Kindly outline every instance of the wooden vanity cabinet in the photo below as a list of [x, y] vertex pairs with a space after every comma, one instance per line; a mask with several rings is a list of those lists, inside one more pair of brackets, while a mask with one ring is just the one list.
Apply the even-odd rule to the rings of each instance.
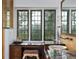
[[10, 45], [9, 50], [10, 48], [9, 52], [10, 50], [10, 59], [22, 59], [22, 57], [21, 46], [15, 45]]
[[44, 48], [46, 48], [47, 50], [49, 45], [22, 45], [18, 44], [20, 45], [16, 44], [11, 44], [9, 47], [9, 52], [10, 56], [9, 54], [10, 58], [8, 59], [22, 59], [24, 50], [38, 50], [39, 54], [39, 59], [46, 59], [45, 53], [44, 52]]

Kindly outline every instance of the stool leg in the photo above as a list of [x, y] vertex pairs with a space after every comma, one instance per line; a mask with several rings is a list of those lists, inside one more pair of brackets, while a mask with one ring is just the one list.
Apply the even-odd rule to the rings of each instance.
[[24, 55], [22, 59], [26, 58], [25, 57], [25, 55]]
[[39, 59], [39, 56], [37, 54], [37, 59]]

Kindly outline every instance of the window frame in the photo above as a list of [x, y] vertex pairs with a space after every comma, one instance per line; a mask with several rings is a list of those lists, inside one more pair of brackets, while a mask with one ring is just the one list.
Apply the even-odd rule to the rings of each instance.
[[[54, 29], [55, 31], [56, 29], [56, 10], [54, 9], [44, 9], [44, 41], [54, 41], [56, 38], [56, 30], [55, 32], [54, 36], [54, 40], [46, 40], [45, 37], [45, 11], [55, 11], [55, 19], [54, 22], [55, 22], [54, 26], [55, 24]], [[52, 28], [52, 30], [53, 30], [53, 29]]]
[[[16, 15], [14, 15], [15, 17], [16, 20], [17, 19], [16, 17], [17, 15], [17, 10], [28, 10], [29, 12], [29, 17], [30, 17], [30, 10], [42, 10], [42, 40], [40, 41], [32, 41], [31, 38], [31, 29], [30, 22], [31, 24], [30, 18], [29, 19], [30, 23], [29, 21], [29, 32], [30, 30], [29, 35], [29, 40], [27, 41], [26, 40], [22, 42], [40, 42], [40, 43], [45, 42], [45, 44], [53, 44], [55, 42], [53, 41], [47, 41], [45, 40], [44, 42], [44, 10], [55, 10], [57, 13], [57, 9], [55, 8], [26, 8], [16, 7], [14, 14]], [[55, 38], [54, 41], [56, 38], [56, 31], [55, 32]], [[56, 12], [56, 16], [57, 18], [57, 14]], [[55, 22], [57, 20], [56, 18]], [[56, 28], [56, 27], [55, 25], [55, 30]], [[16, 37], [17, 39], [19, 38], [17, 37]], [[16, 28], [17, 30], [17, 25]], [[16, 21], [16, 22], [18, 21], [14, 20]], [[16, 24], [17, 24], [18, 23], [16, 23]], [[56, 22], [55, 24], [56, 25]], [[17, 34], [17, 31], [16, 32]], [[16, 36], [17, 36], [17, 35], [16, 34]]]
[[25, 38], [24, 40], [22, 39], [20, 40], [25, 41], [29, 41], [29, 10], [17, 10], [17, 36], [19, 40], [20, 38], [19, 39], [18, 34], [19, 24], [19, 18], [18, 20], [19, 16], [18, 12], [21, 11], [27, 11], [28, 13], [28, 21], [27, 19], [28, 23], [28, 39]]
[[[75, 11], [76, 14], [76, 10], [72, 10], [71, 9], [71, 34], [74, 34], [76, 35], [76, 32], [74, 33], [72, 31], [73, 31], [72, 28], [72, 12]], [[76, 21], [77, 20], [73, 21], [76, 22]], [[75, 23], [75, 25], [76, 25], [76, 24]], [[76, 31], [76, 28], [75, 30]]]
[[40, 11], [41, 13], [41, 26], [40, 24], [41, 28], [41, 32], [40, 30], [41, 34], [41, 39], [39, 40], [35, 40], [38, 41], [42, 41], [42, 10], [30, 10], [30, 22], [31, 30], [30, 28], [31, 32], [30, 35], [31, 33], [30, 38], [31, 38], [30, 41], [36, 41], [32, 39], [32, 11]]
[[[72, 15], [71, 17], [71, 11], [74, 10], [76, 11], [76, 8], [74, 7], [70, 8], [66, 7], [63, 7], [62, 10], [69, 10], [69, 30], [68, 34], [76, 35], [76, 33], [74, 34], [72, 34], [71, 30], [72, 26], [71, 28], [72, 24], [70, 23], [72, 23], [71, 19]], [[61, 33], [62, 33], [62, 32], [61, 31]]]
[[[69, 10], [62, 9], [64, 10], [61, 11], [67, 11], [67, 29], [66, 33], [69, 33], [69, 19], [70, 13], [69, 15]], [[61, 15], [61, 33], [63, 33], [62, 30], [62, 12]]]

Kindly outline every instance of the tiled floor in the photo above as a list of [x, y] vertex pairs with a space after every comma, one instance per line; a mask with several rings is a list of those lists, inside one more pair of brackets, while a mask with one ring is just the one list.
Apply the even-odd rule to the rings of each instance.
[[68, 59], [76, 59], [76, 56], [68, 55]]
[[62, 56], [64, 57], [60, 56], [58, 56], [50, 59], [76, 59], [76, 56], [68, 54], [66, 55], [68, 56]]

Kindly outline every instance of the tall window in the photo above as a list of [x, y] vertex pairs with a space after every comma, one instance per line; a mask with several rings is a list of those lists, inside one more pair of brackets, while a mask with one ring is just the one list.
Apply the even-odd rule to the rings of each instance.
[[71, 12], [71, 25], [72, 29], [71, 27], [71, 32], [72, 34], [76, 34], [76, 12], [77, 11], [73, 10]]
[[[64, 33], [76, 34], [76, 10], [71, 9], [71, 10], [66, 11], [68, 10], [66, 10], [62, 11], [62, 29], [61, 29], [63, 34]], [[70, 30], [70, 31], [69, 32], [69, 30]]]
[[44, 35], [45, 37], [43, 38], [47, 41], [50, 41], [54, 39], [55, 39], [55, 28], [56, 24], [55, 26], [56, 22], [55, 23], [56, 19], [56, 11], [54, 10], [45, 10], [44, 13], [44, 27], [45, 25], [44, 29], [45, 27], [44, 32], [45, 34]]
[[29, 24], [28, 26], [29, 20], [29, 14], [28, 10], [18, 10], [17, 13], [17, 20], [18, 18], [17, 25], [17, 34], [18, 38], [22, 39], [23, 40], [28, 40], [29, 38]]
[[62, 13], [62, 22], [61, 20], [62, 24], [62, 28], [61, 29], [62, 33], [68, 33], [69, 31], [69, 27], [68, 29], [69, 25], [69, 18], [68, 20], [69, 16], [69, 11], [67, 10], [63, 10]]
[[[55, 30], [56, 24], [55, 26], [56, 22], [55, 23], [56, 19], [56, 11], [54, 10], [43, 10], [44, 11], [42, 14], [42, 10], [32, 10], [34, 9], [30, 10], [17, 10], [17, 34], [18, 38], [22, 40], [23, 41], [40, 41], [44, 40], [47, 41], [51, 41], [55, 39], [55, 38], [56, 28]], [[43, 37], [42, 36], [44, 33], [44, 39], [42, 39]], [[41, 27], [45, 26], [44, 27], [44, 28]], [[45, 24], [42, 24], [43, 23]]]
[[42, 40], [42, 22], [41, 24], [42, 20], [42, 14], [41, 16], [42, 12], [39, 10], [32, 10], [31, 13], [31, 23], [32, 21], [31, 26], [31, 30], [32, 28], [31, 33], [31, 40], [38, 41]]

